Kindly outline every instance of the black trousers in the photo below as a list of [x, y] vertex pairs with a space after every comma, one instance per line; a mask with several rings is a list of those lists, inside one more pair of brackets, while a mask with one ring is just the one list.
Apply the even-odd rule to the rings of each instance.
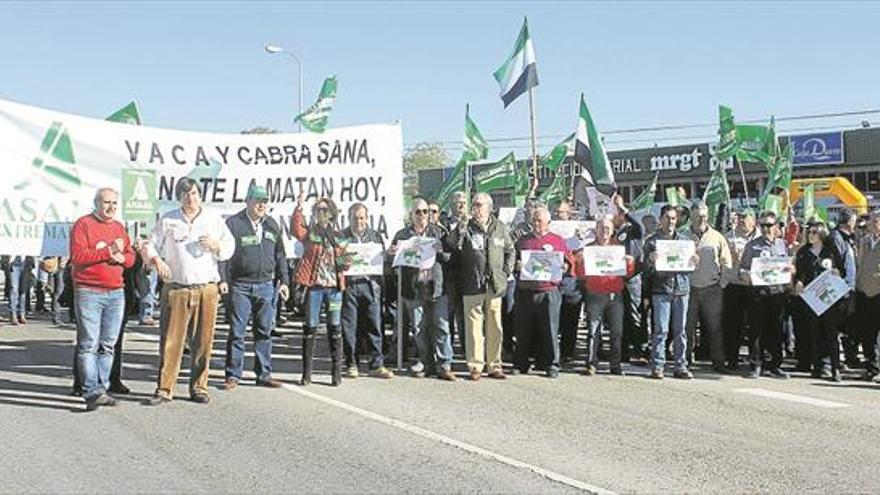
[[859, 332], [865, 359], [867, 362], [867, 369], [873, 373], [877, 373], [880, 368], [880, 360], [878, 360], [878, 330], [880, 330], [880, 294], [870, 297], [861, 292], [856, 292], [856, 317], [860, 327]]
[[[779, 368], [783, 361], [783, 325], [782, 321], [785, 303], [787, 299], [786, 293], [768, 294], [760, 290], [752, 288], [750, 294], [747, 308], [749, 324], [749, 362], [752, 369], [762, 368], [773, 369]], [[769, 353], [769, 361], [764, 362], [764, 352]]]
[[625, 287], [622, 293], [623, 311], [623, 327], [621, 353], [622, 362], [628, 362], [632, 354], [641, 357], [649, 357], [648, 337], [649, 333], [648, 326], [650, 320], [647, 310], [643, 308], [641, 299], [642, 285], [641, 275], [636, 275], [625, 282]]
[[537, 291], [517, 289], [515, 294], [516, 306], [516, 346], [514, 364], [521, 372], [529, 369], [529, 351], [534, 346], [536, 350], [536, 367], [540, 369], [559, 369], [559, 356], [558, 333], [561, 302], [561, 296], [558, 289], [546, 291]]
[[749, 287], [743, 285], [729, 284], [724, 290], [723, 299], [723, 341], [725, 357], [728, 363], [737, 364], [745, 325], [747, 321], [746, 317], [749, 298]]
[[709, 350], [709, 356], [714, 366], [723, 366], [725, 358], [725, 352], [723, 342], [722, 326], [723, 308], [723, 290], [718, 284], [703, 288], [692, 288], [690, 292], [686, 324], [687, 340], [687, 360], [692, 365], [694, 361], [694, 349], [696, 345], [696, 329], [699, 322], [700, 334], [700, 346], [703, 351]]

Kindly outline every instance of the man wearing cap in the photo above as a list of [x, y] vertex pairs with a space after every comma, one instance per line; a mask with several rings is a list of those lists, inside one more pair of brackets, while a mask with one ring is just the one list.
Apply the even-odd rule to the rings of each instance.
[[734, 227], [726, 236], [731, 254], [731, 268], [723, 270], [722, 276], [726, 284], [723, 299], [723, 335], [726, 366], [728, 370], [733, 371], [737, 369], [743, 329], [746, 321], [746, 312], [749, 290], [748, 283], [740, 277], [739, 272], [740, 261], [746, 244], [761, 235], [756, 228], [755, 212], [751, 209], [747, 208], [737, 212]]
[[253, 318], [254, 348], [254, 369], [257, 385], [276, 388], [282, 383], [272, 378], [271, 356], [272, 348], [271, 334], [275, 325], [274, 285], [276, 280], [280, 282], [279, 295], [285, 301], [289, 294], [289, 278], [281, 230], [277, 222], [267, 215], [269, 196], [264, 186], [251, 185], [246, 196], [246, 208], [226, 219], [226, 224], [235, 241], [235, 249], [231, 258], [220, 263], [221, 282], [219, 288], [221, 294], [229, 294], [230, 330], [227, 337], [225, 378], [224, 389], [233, 390], [242, 378], [245, 345], [244, 338], [248, 322]]
[[147, 405], [159, 405], [172, 401], [187, 335], [191, 332], [191, 366], [189, 392], [193, 403], [205, 404], [211, 400], [207, 392], [207, 384], [219, 296], [218, 283], [220, 279], [218, 263], [230, 258], [235, 250], [235, 241], [220, 215], [203, 210], [201, 195], [196, 180], [184, 176], [175, 184], [175, 196], [180, 203], [180, 208], [165, 213], [156, 224], [145, 247], [146, 259], [153, 265], [164, 283], [161, 296], [161, 322], [160, 361], [156, 392]]

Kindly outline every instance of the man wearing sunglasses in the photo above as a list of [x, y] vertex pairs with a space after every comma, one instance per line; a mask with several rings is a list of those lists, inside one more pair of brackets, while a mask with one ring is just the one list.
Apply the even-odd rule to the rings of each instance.
[[443, 266], [450, 261], [450, 253], [443, 248], [444, 231], [437, 225], [431, 225], [428, 221], [429, 210], [427, 202], [420, 198], [412, 201], [411, 214], [411, 225], [405, 227], [396, 233], [388, 250], [388, 255], [394, 257], [399, 242], [414, 237], [426, 237], [435, 239], [436, 256], [434, 265], [426, 270], [413, 267], [401, 267], [401, 281], [400, 292], [403, 299], [398, 303], [406, 322], [411, 326], [420, 360], [411, 367], [415, 377], [422, 377], [436, 374], [437, 378], [448, 381], [458, 380], [451, 371], [452, 361], [452, 349], [448, 318], [448, 300], [444, 288], [444, 273]]
[[246, 207], [238, 213], [226, 219], [226, 224], [235, 239], [235, 250], [230, 260], [220, 262], [221, 281], [219, 288], [221, 294], [229, 295], [230, 325], [226, 347], [225, 390], [233, 390], [242, 378], [245, 345], [244, 338], [248, 322], [253, 318], [254, 348], [254, 370], [257, 385], [279, 389], [282, 383], [272, 378], [271, 356], [272, 348], [271, 334], [275, 327], [274, 285], [276, 280], [280, 281], [280, 297], [285, 301], [289, 294], [289, 277], [281, 231], [277, 222], [267, 215], [269, 198], [265, 187], [252, 185], [245, 198]]
[[[789, 375], [780, 369], [783, 359], [783, 313], [786, 300], [787, 283], [767, 286], [750, 286], [747, 307], [749, 326], [749, 359], [750, 369], [749, 378], [760, 378], [763, 369], [773, 378], [787, 379]], [[759, 224], [762, 235], [747, 243], [744, 248], [740, 263], [740, 275], [743, 282], [750, 283], [750, 272], [753, 259], [759, 257], [788, 257], [788, 251], [781, 235], [781, 229], [776, 214], [770, 211], [766, 211], [761, 214]], [[765, 351], [770, 355], [770, 360], [765, 363], [763, 359]], [[793, 265], [790, 271], [794, 272]]]

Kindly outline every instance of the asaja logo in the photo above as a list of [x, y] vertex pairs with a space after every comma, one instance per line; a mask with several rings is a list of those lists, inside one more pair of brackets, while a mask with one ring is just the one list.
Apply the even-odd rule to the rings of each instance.
[[[38, 154], [32, 161], [32, 165], [36, 172], [36, 176], [43, 181], [50, 187], [60, 193], [67, 193], [74, 189], [78, 189], [82, 184], [77, 167], [69, 134], [63, 123], [55, 121], [51, 126], [42, 140]], [[22, 190], [31, 185], [35, 177], [30, 177], [13, 187], [17, 190]]]
[[134, 203], [136, 202], [141, 203], [150, 202], [151, 198], [148, 192], [143, 176], [136, 177], [136, 181], [133, 192], [129, 198], [129, 201]]

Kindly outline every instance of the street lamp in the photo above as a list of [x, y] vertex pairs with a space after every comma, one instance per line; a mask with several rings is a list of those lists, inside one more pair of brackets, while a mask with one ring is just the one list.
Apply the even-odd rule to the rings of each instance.
[[[264, 46], [265, 51], [270, 54], [285, 54], [292, 58], [297, 64], [299, 71], [299, 105], [298, 114], [302, 114], [303, 110], [303, 76], [304, 68], [301, 60], [297, 56], [281, 47], [276, 45], [268, 44]], [[302, 132], [302, 124], [300, 120], [299, 125], [299, 131]]]

